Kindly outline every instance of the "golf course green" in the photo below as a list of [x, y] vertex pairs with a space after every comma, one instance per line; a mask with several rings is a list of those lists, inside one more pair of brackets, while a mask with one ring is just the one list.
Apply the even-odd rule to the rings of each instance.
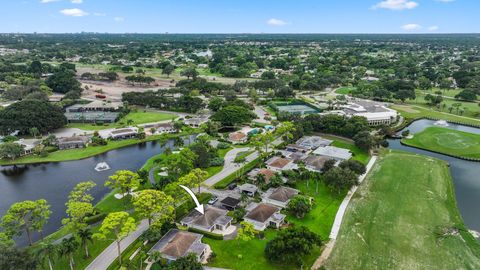
[[440, 153], [465, 158], [476, 159], [480, 159], [480, 135], [439, 127], [429, 127], [423, 131], [414, 135], [411, 139], [406, 138], [402, 139], [402, 143], [406, 145]]
[[460, 269], [480, 269], [480, 245], [467, 230], [457, 208], [453, 183], [446, 162], [437, 159], [412, 153], [396, 151], [385, 151], [380, 156], [364, 183], [360, 187], [349, 205], [332, 253], [325, 265], [325, 269]]

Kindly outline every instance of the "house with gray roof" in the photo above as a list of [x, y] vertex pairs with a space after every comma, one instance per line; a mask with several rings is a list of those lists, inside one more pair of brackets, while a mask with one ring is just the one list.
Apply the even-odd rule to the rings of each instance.
[[348, 159], [352, 158], [352, 153], [347, 149], [340, 148], [332, 146], [328, 146], [324, 147], [320, 147], [313, 152], [313, 154], [318, 156], [322, 156], [339, 161], [350, 160]]
[[251, 203], [246, 209], [248, 214], [244, 217], [244, 221], [249, 223], [253, 225], [255, 230], [259, 231], [263, 231], [269, 227], [279, 228], [284, 222], [286, 216], [280, 213], [281, 208], [270, 204], [264, 203]]
[[295, 189], [287, 187], [281, 186], [282, 187], [268, 189], [266, 193], [262, 196], [262, 201], [269, 204], [283, 208], [286, 208], [290, 200], [295, 196], [299, 194], [299, 191]]
[[314, 150], [318, 148], [319, 147], [324, 147], [328, 146], [334, 142], [331, 140], [326, 139], [319, 136], [304, 136], [297, 141], [296, 144], [297, 145], [307, 149]]
[[82, 148], [86, 147], [90, 139], [86, 136], [74, 136], [70, 137], [65, 137], [59, 138], [57, 143], [59, 151], [60, 150], [64, 150], [71, 149]]
[[181, 221], [182, 226], [206, 232], [210, 232], [223, 235], [226, 234], [227, 230], [231, 225], [232, 219], [231, 217], [227, 216], [228, 211], [223, 209], [208, 205], [206, 205], [204, 211], [203, 215], [197, 211], [193, 210], [185, 217]]
[[177, 229], [172, 229], [163, 236], [150, 250], [147, 254], [151, 254], [157, 250], [161, 255], [165, 259], [170, 262], [178, 259], [192, 253], [196, 255], [199, 262], [205, 262], [208, 258], [209, 254], [211, 253], [211, 249], [208, 245], [201, 242], [203, 235], [189, 232], [185, 231], [181, 231]]

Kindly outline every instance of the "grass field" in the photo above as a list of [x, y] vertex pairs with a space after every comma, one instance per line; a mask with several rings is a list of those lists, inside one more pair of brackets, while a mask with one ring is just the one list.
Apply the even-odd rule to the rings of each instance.
[[[398, 105], [398, 104], [391, 107], [396, 110], [404, 117], [411, 120], [420, 118], [425, 117], [461, 123], [473, 125], [480, 125], [480, 119], [452, 114], [447, 111], [438, 111], [431, 108], [427, 108], [423, 106], [413, 105]], [[480, 110], [479, 106], [478, 109], [476, 110]]]
[[103, 125], [99, 125], [76, 123], [70, 124], [66, 127], [74, 128], [78, 128], [84, 130], [100, 130], [112, 128], [124, 127], [128, 125], [130, 120], [134, 122], [130, 125], [136, 125], [163, 121], [175, 119], [177, 115], [167, 113], [153, 112], [143, 112], [139, 111], [137, 112], [132, 112], [128, 114], [124, 117], [117, 121], [116, 123]]
[[337, 89], [336, 88], [335, 93], [345, 95], [351, 94], [349, 93], [355, 89], [355, 87], [342, 87]]
[[406, 138], [402, 139], [402, 143], [412, 146], [445, 154], [470, 158], [476, 158], [480, 159], [480, 135], [445, 128], [439, 127], [429, 127], [423, 131], [414, 135], [413, 139], [408, 139]]
[[480, 245], [466, 230], [456, 205], [454, 188], [447, 164], [437, 159], [409, 153], [394, 151], [386, 151], [381, 156], [367, 178], [365, 183], [360, 187], [349, 206], [333, 251], [326, 265], [325, 269], [480, 269]]
[[[444, 98], [442, 105], [440, 108], [442, 112], [450, 113], [456, 115], [468, 117], [472, 117], [474, 118], [480, 116], [480, 110], [479, 103], [475, 102], [471, 102], [459, 101], [454, 99], [450, 99]], [[418, 95], [415, 100], [408, 100], [407, 103], [421, 106], [427, 109], [438, 110], [437, 108], [430, 106], [424, 98], [424, 95]], [[449, 107], [454, 107], [451, 105], [456, 104], [461, 104], [459, 108], [465, 110], [461, 113], [454, 108], [450, 112]], [[447, 105], [443, 108], [443, 104]]]

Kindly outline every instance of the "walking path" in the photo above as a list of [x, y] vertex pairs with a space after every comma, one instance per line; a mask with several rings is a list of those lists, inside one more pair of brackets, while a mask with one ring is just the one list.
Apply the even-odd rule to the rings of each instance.
[[223, 169], [218, 173], [214, 175], [207, 179], [204, 183], [208, 186], [212, 186], [239, 169], [245, 164], [250, 162], [258, 157], [258, 153], [257, 151], [253, 153], [246, 157], [244, 164], [235, 163], [234, 161], [238, 153], [250, 151], [250, 148], [246, 147], [247, 148], [235, 148], [231, 150], [225, 155], [224, 160], [225, 161]]
[[[238, 153], [248, 151], [251, 149], [249, 148], [235, 148], [227, 153], [224, 158], [225, 162], [223, 169], [218, 173], [207, 179], [204, 184], [211, 187], [233, 173], [243, 168], [245, 165], [259, 157], [259, 153], [260, 152], [256, 151], [248, 156], [247, 156], [244, 162], [240, 164], [234, 162], [235, 158]], [[271, 145], [274, 146], [281, 144], [284, 141], [280, 138], [275, 139]], [[268, 152], [273, 151], [274, 147], [270, 148], [272, 149], [268, 149]]]
[[351, 199], [372, 168], [376, 161], [378, 157], [373, 155], [366, 167], [366, 172], [359, 177], [359, 185], [352, 187], [342, 202], [337, 212], [331, 232], [329, 238], [330, 239], [322, 253], [320, 257], [319, 257], [311, 268], [313, 270], [319, 269], [329, 257], [332, 251], [342, 223], [347, 208], [349, 203], [350, 203]]
[[[84, 269], [89, 270], [93, 270], [106, 269], [118, 258], [117, 243], [113, 242]], [[121, 253], [131, 244], [141, 236], [141, 234], [147, 230], [149, 226], [148, 224], [148, 220], [144, 219], [140, 223], [136, 230], [121, 241]]]

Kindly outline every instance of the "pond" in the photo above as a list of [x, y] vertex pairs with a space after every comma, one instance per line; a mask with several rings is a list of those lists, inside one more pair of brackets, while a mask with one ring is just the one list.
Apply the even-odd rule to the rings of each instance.
[[[96, 203], [106, 194], [111, 190], [103, 185], [108, 177], [118, 170], [129, 170], [136, 171], [141, 168], [149, 158], [162, 152], [169, 147], [173, 147], [173, 140], [169, 140], [166, 144], [154, 141], [118, 149], [93, 157], [81, 160], [64, 162], [19, 166], [14, 166], [2, 167], [0, 175], [0, 216], [3, 216], [8, 209], [13, 203], [26, 200], [46, 199], [51, 206], [52, 213], [49, 221], [44, 228], [44, 236], [52, 233], [59, 229], [61, 225], [61, 221], [65, 216], [65, 212], [66, 208], [65, 203], [70, 192], [77, 183], [85, 181], [93, 181], [98, 185], [91, 191]], [[94, 170], [95, 166], [101, 162], [106, 162], [111, 168], [110, 170], [98, 172]], [[27, 240], [25, 236], [16, 239], [19, 246], [27, 244]], [[34, 232], [33, 237], [34, 241], [39, 239], [39, 235]], [[186, 143], [194, 139], [194, 135], [185, 139]]]
[[[426, 155], [441, 159], [447, 161], [450, 165], [450, 169], [454, 182], [457, 203], [458, 207], [467, 227], [472, 230], [480, 232], [480, 216], [478, 208], [480, 204], [480, 162], [473, 162], [455, 158], [448, 156], [427, 151], [402, 145], [399, 140], [389, 140], [390, 148]], [[417, 120], [403, 130], [409, 130], [413, 134], [423, 131], [425, 128], [433, 126], [436, 121], [428, 120]], [[480, 129], [466, 126], [448, 123], [447, 128], [476, 134], [480, 134]]]

